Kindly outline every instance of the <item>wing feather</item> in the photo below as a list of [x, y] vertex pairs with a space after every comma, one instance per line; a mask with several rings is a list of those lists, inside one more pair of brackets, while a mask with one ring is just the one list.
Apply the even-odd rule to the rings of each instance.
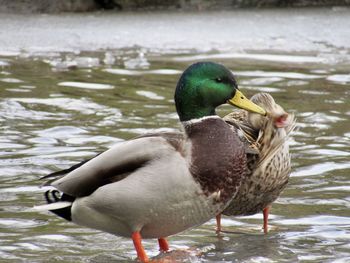
[[[137, 169], [145, 165], [149, 162], [156, 158], [159, 158], [170, 151], [176, 150], [173, 145], [164, 138], [159, 136], [149, 136], [147, 137], [142, 137], [119, 143], [110, 149], [100, 154], [92, 159], [77, 165], [65, 176], [51, 183], [51, 185], [55, 187], [59, 190], [71, 196], [78, 197], [89, 195], [101, 186], [117, 181], [119, 175], [121, 180]], [[57, 174], [62, 174], [62, 172]]]

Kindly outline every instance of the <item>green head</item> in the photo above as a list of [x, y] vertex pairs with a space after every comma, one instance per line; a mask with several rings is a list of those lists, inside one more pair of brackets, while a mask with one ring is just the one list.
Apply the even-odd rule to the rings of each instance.
[[185, 70], [178, 82], [175, 93], [175, 98], [176, 108], [181, 121], [186, 121], [197, 118], [213, 115], [215, 115], [215, 108], [220, 105], [225, 103], [229, 103], [238, 107], [242, 108], [265, 115], [267, 113], [263, 109], [246, 99], [242, 93], [238, 89], [236, 81], [231, 71], [222, 65], [211, 62], [200, 62], [192, 65]]

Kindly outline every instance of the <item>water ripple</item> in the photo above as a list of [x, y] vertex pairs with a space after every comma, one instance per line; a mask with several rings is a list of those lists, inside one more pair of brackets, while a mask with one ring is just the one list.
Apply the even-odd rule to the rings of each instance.
[[[40, 188], [40, 177], [91, 157], [119, 142], [147, 132], [178, 131], [180, 126], [173, 102], [174, 84], [188, 61], [200, 59], [215, 59], [234, 69], [241, 85], [248, 95], [263, 91], [272, 93], [276, 101], [288, 111], [293, 111], [297, 115], [298, 127], [289, 142], [292, 155], [292, 176], [284, 192], [271, 208], [270, 231], [268, 235], [262, 233], [262, 213], [246, 217], [223, 217], [222, 223], [225, 231], [220, 238], [215, 235], [215, 218], [201, 226], [170, 237], [169, 242], [172, 250], [183, 249], [199, 252], [200, 256], [190, 257], [188, 262], [346, 262], [349, 257], [350, 223], [348, 213], [350, 205], [349, 157], [350, 137], [348, 126], [350, 110], [346, 107], [350, 94], [345, 84], [349, 84], [347, 65], [335, 65], [322, 64], [324, 60], [318, 56], [294, 54], [194, 54], [189, 51], [175, 51], [171, 54], [151, 54], [146, 50], [137, 48], [132, 50], [56, 54], [47, 55], [44, 64], [41, 57], [33, 59], [25, 55], [0, 59], [8, 64], [0, 70], [0, 78], [11, 81], [2, 83], [0, 106], [0, 211], [0, 258], [7, 262], [29, 261], [34, 262], [128, 262], [137, 257], [131, 239], [118, 237], [72, 224], [48, 213], [39, 213], [31, 210], [32, 206], [45, 203], [43, 192], [49, 188]], [[151, 257], [159, 254], [157, 240], [144, 240], [143, 244]], [[231, 111], [229, 107], [221, 107], [218, 111], [221, 116]]]
[[53, 119], [57, 120], [63, 118], [67, 118], [67, 114], [61, 113], [46, 112], [42, 111], [31, 110], [26, 108], [19, 103], [14, 99], [7, 99], [3, 101], [0, 101], [0, 109], [2, 113], [0, 117], [0, 121], [6, 119], [22, 119], [43, 120], [49, 120]]
[[313, 176], [323, 174], [330, 171], [334, 171], [338, 170], [349, 169], [350, 167], [350, 163], [348, 162], [338, 162], [340, 163], [332, 162], [324, 162], [322, 163], [318, 163], [313, 165], [307, 166], [297, 169], [294, 170], [291, 175], [292, 177], [296, 177]]
[[114, 86], [112, 85], [96, 83], [78, 82], [74, 82], [70, 81], [72, 82], [62, 82], [58, 83], [59, 86], [74, 87], [85, 89], [95, 89], [99, 90], [108, 89], [114, 89]]
[[335, 74], [337, 75], [332, 75], [327, 77], [327, 80], [334, 82], [338, 82], [337, 83], [346, 85], [346, 84], [350, 83], [350, 74]]
[[23, 229], [35, 227], [46, 224], [45, 222], [40, 222], [35, 220], [31, 220], [27, 219], [28, 220], [17, 218], [12, 218], [14, 219], [8, 218], [4, 219], [0, 218], [0, 225], [4, 228], [10, 228], [12, 229], [25, 228]]
[[[306, 217], [295, 219], [290, 219], [274, 220], [274, 222], [283, 225], [304, 225], [317, 226], [322, 225], [326, 226], [333, 225], [350, 225], [350, 218], [348, 217], [347, 217], [320, 215], [321, 216], [316, 216]], [[350, 239], [350, 233], [346, 236], [343, 237], [346, 239]], [[304, 234], [309, 235], [309, 232]]]
[[312, 123], [333, 123], [341, 121], [346, 121], [347, 119], [329, 114], [325, 113], [317, 112], [315, 113], [314, 113], [310, 116], [304, 118], [304, 122], [305, 121]]
[[73, 137], [71, 136], [79, 136], [87, 133], [87, 131], [81, 128], [76, 127], [72, 126], [56, 126], [58, 127], [54, 127], [34, 132], [39, 135], [39, 137], [43, 138], [58, 139], [68, 139]]
[[67, 98], [49, 98], [45, 99], [35, 98], [15, 98], [12, 100], [29, 104], [45, 104], [43, 105], [58, 107], [62, 109], [69, 110], [78, 111], [83, 114], [94, 114], [97, 112], [104, 115], [111, 114], [120, 116], [121, 114], [119, 110], [114, 108], [110, 108], [93, 102], [86, 98], [77, 99]]
[[350, 152], [337, 150], [327, 149], [316, 149], [314, 150], [308, 150], [306, 154], [311, 155], [318, 159], [321, 158], [327, 157], [328, 156], [349, 156], [350, 154]]
[[318, 57], [310, 56], [283, 55], [263, 54], [251, 54], [245, 53], [247, 54], [237, 53], [222, 53], [220, 54], [214, 54], [187, 56], [180, 57], [180, 56], [173, 58], [174, 61], [182, 61], [180, 62], [187, 61], [205, 60], [218, 59], [243, 59], [274, 62], [299, 63], [321, 63], [326, 62], [326, 59]]
[[[284, 78], [291, 79], [306, 79], [304, 80], [310, 79], [314, 79], [323, 78], [323, 76], [321, 75], [309, 74], [293, 72], [282, 72], [262, 71], [258, 70], [256, 71], [235, 71], [234, 74], [238, 76], [257, 77], [273, 77], [273, 78], [277, 77], [281, 79], [286, 79]], [[303, 84], [308, 82], [302, 82]]]
[[259, 86], [264, 85], [268, 85], [283, 80], [283, 78], [277, 77], [263, 77], [259, 78], [253, 78], [248, 80], [244, 80], [240, 81], [240, 84], [243, 85], [255, 85]]
[[150, 99], [157, 100], [164, 100], [165, 98], [165, 97], [157, 95], [155, 92], [140, 90], [135, 92], [137, 93], [135, 94], [141, 95], [139, 96], [143, 96]]
[[150, 74], [159, 75], [178, 75], [182, 73], [182, 71], [170, 69], [149, 70], [138, 71], [138, 70], [119, 69], [104, 69], [103, 71], [110, 73], [119, 75], [134, 76]]
[[19, 79], [13, 78], [0, 78], [0, 81], [8, 83], [22, 83], [23, 81]]

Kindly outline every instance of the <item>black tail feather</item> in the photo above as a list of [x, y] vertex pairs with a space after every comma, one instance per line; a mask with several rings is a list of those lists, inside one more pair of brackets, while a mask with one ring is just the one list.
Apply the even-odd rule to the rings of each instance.
[[[45, 192], [45, 198], [48, 204], [54, 203], [62, 201], [67, 201], [72, 202], [76, 199], [75, 198], [66, 194], [62, 193], [62, 194], [57, 190], [49, 190]], [[71, 206], [67, 207], [53, 210], [50, 210], [50, 211], [58, 216], [63, 218], [67, 220], [68, 221], [72, 221], [71, 210]]]
[[[69, 168], [49, 174], [40, 178], [40, 180], [49, 179], [42, 185], [45, 186], [49, 185], [54, 181], [58, 179], [58, 178], [67, 174], [78, 168], [92, 159], [99, 155], [100, 153], [95, 156], [87, 160], [81, 162], [72, 166]], [[66, 201], [74, 203], [75, 197], [69, 195], [64, 193], [62, 193], [57, 190], [47, 190], [44, 195], [46, 200], [48, 204]], [[71, 208], [71, 206], [66, 207], [52, 210], [50, 210], [50, 211], [58, 216], [63, 218], [69, 221], [72, 221]]]

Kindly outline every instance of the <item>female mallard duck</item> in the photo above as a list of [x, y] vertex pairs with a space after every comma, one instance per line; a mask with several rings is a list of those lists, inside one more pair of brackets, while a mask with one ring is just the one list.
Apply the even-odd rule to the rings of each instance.
[[[144, 262], [149, 261], [141, 243], [141, 238], [158, 238], [160, 251], [168, 251], [168, 245], [164, 238], [201, 224], [207, 221], [222, 211], [238, 190], [246, 170], [246, 157], [243, 145], [235, 131], [215, 114], [215, 107], [227, 103], [261, 114], [265, 114], [265, 110], [246, 99], [238, 89], [232, 73], [222, 65], [207, 62], [193, 64], [180, 77], [175, 93], [176, 109], [184, 129], [184, 133], [166, 133], [150, 134], [123, 142], [89, 160], [65, 170], [46, 176], [55, 178], [50, 184], [57, 189], [45, 193], [48, 204], [42, 207], [74, 223], [118, 235], [132, 238], [139, 259]], [[56, 180], [55, 176], [66, 175]]]
[[[242, 184], [239, 189], [235, 197], [221, 214], [229, 216], [234, 216], [251, 215], [263, 211], [264, 221], [263, 229], [266, 234], [268, 231], [268, 214], [272, 203], [276, 200], [287, 184], [291, 169], [291, 162], [287, 140], [295, 125], [294, 115], [288, 115], [280, 105], [276, 104], [272, 96], [265, 93], [258, 93], [251, 98], [251, 101], [262, 107], [267, 111], [267, 115], [263, 116], [253, 113], [249, 113], [245, 111], [235, 111], [224, 117], [225, 121], [243, 132], [242, 141], [251, 148], [247, 153], [247, 176], [242, 180]], [[221, 215], [217, 215], [217, 231], [221, 230], [220, 221]]]

